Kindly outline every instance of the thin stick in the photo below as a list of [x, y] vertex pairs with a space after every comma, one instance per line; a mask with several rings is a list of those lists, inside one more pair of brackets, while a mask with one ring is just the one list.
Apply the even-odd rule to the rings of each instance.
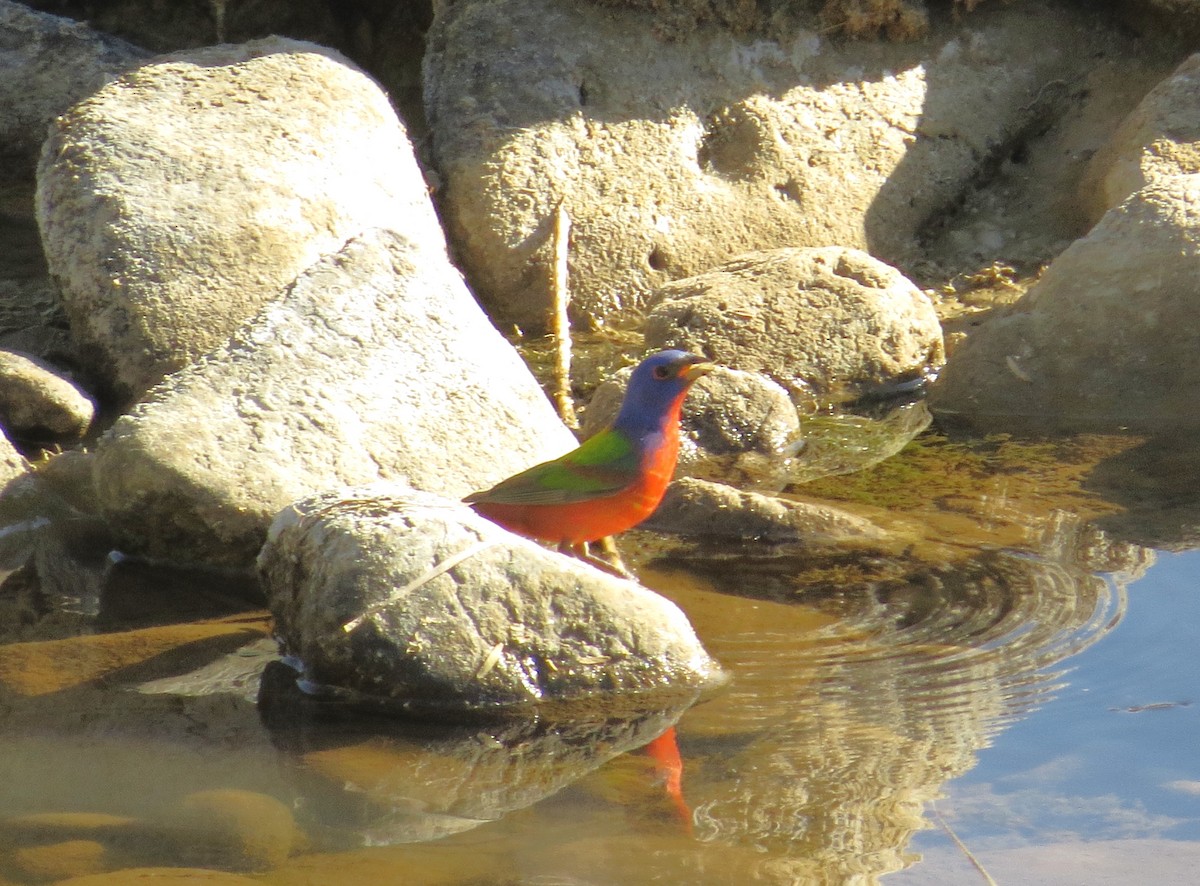
[[369, 618], [397, 600], [451, 569], [458, 564], [490, 547], [499, 543], [497, 539], [484, 539], [473, 544], [435, 565], [431, 569], [401, 588], [389, 594], [387, 598], [369, 607], [362, 614], [341, 626], [344, 632], [349, 633], [353, 631]]
[[950, 827], [935, 805], [931, 804], [931, 809], [940, 826], [979, 873], [983, 878], [987, 886], [999, 886], [987, 871], [979, 860]]
[[554, 403], [561, 419], [570, 429], [577, 429], [578, 425], [571, 396], [570, 372], [572, 346], [568, 313], [569, 297], [568, 246], [571, 220], [561, 201], [557, 207], [553, 232], [554, 268], [552, 291], [554, 306], [552, 329], [556, 345], [556, 355], [554, 371]]

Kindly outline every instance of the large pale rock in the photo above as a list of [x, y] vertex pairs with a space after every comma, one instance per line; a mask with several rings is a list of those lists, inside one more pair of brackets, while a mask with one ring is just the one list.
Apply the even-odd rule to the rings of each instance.
[[814, 392], [823, 399], [856, 394], [913, 382], [945, 360], [941, 328], [931, 301], [897, 270], [856, 249], [827, 247], [782, 249], [744, 255], [715, 270], [666, 285], [655, 294], [657, 303], [647, 319], [645, 336], [648, 347], [673, 347], [704, 354], [724, 365], [762, 373], [776, 380], [798, 398]]
[[19, 157], [32, 169], [51, 122], [71, 105], [102, 86], [109, 80], [148, 57], [149, 53], [117, 38], [100, 34], [81, 23], [31, 10], [28, 6], [9, 0], [0, 0], [0, 83], [0, 143], [5, 155]]
[[94, 475], [99, 503], [129, 550], [170, 558], [244, 567], [251, 563], [275, 514], [288, 503], [322, 489], [384, 478], [405, 478], [414, 486], [458, 497], [573, 447], [574, 441], [517, 355], [482, 314], [441, 248], [422, 248], [399, 234], [372, 230], [318, 264], [224, 347], [170, 378], [131, 414], [120, 419], [97, 446]]
[[1009, 315], [983, 325], [957, 348], [931, 392], [931, 404], [937, 411], [954, 414], [983, 427], [1007, 428], [1019, 419], [1040, 428], [1159, 431], [1200, 427], [1194, 394], [1200, 384], [1200, 329], [1195, 322], [1200, 274], [1200, 174], [1169, 178], [1139, 191], [1105, 215], [1092, 231], [1063, 252]]
[[425, 95], [448, 233], [477, 290], [497, 316], [522, 324], [541, 324], [551, 303], [553, 221], [560, 204], [571, 217], [570, 284], [577, 319], [598, 324], [641, 308], [650, 292], [669, 280], [694, 275], [742, 252], [786, 246], [846, 244], [900, 263], [919, 254], [916, 238], [925, 223], [952, 205], [1047, 113], [1046, 82], [1080, 77], [1099, 30], [1069, 11], [1030, 4], [976, 16], [921, 45], [834, 44], [809, 30], [776, 41], [706, 25], [665, 42], [657, 37], [652, 13], [560, 0], [469, 0], [440, 5], [430, 32], [425, 72]]
[[378, 484], [317, 495], [280, 512], [259, 558], [259, 573], [285, 650], [302, 661], [309, 681], [390, 699], [421, 709], [472, 709], [637, 692], [699, 687], [715, 679], [719, 670], [701, 646], [682, 611], [650, 591], [508, 533], [459, 504], [432, 495], [410, 494], [401, 487]]
[[1183, 62], [1174, 73], [1151, 90], [1137, 107], [1121, 124], [1110, 140], [1092, 159], [1082, 185], [1082, 195], [1095, 220], [1143, 187], [1180, 174], [1200, 173], [1200, 54], [1195, 54]]
[[217, 46], [164, 57], [110, 83], [57, 120], [39, 167], [38, 213], [50, 270], [60, 283], [73, 330], [85, 358], [120, 398], [136, 398], [154, 383], [218, 345], [317, 258], [338, 251], [348, 238], [372, 226], [410, 230], [440, 241], [438, 225], [404, 130], [379, 86], [333, 50], [279, 37], [236, 46]]

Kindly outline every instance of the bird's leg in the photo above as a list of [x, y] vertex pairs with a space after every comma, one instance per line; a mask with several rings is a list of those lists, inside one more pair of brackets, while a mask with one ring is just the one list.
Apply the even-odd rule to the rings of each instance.
[[597, 541], [596, 544], [600, 550], [600, 558], [608, 562], [626, 575], [632, 577], [632, 573], [625, 565], [619, 551], [614, 536], [605, 536]]
[[602, 558], [591, 553], [586, 542], [571, 544], [564, 542], [559, 546], [559, 551], [577, 558], [611, 575], [630, 580], [636, 580], [635, 576], [625, 567], [611, 537], [607, 537], [601, 540], [606, 556]]

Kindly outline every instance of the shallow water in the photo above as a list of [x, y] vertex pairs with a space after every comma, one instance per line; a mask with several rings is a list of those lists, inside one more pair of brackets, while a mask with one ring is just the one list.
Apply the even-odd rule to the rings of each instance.
[[[1199, 476], [1193, 451], [1161, 441], [1098, 437], [1049, 442], [951, 437], [929, 429], [897, 455], [878, 462], [863, 445], [857, 465], [836, 454], [844, 426], [811, 429], [814, 444], [800, 458], [826, 478], [791, 486], [788, 496], [836, 503], [884, 530], [877, 541], [784, 547], [746, 542], [726, 549], [633, 533], [622, 546], [646, 583], [679, 603], [731, 680], [687, 709], [653, 754], [639, 749], [673, 722], [680, 711], [604, 712], [568, 724], [532, 719], [492, 725], [416, 725], [350, 714], [296, 695], [289, 674], [272, 665], [258, 706], [259, 676], [274, 656], [264, 615], [238, 602], [245, 590], [211, 579], [123, 565], [105, 576], [75, 536], [55, 556], [74, 557], [94, 600], [41, 599], [11, 579], [0, 594], [10, 629], [0, 662], [0, 883], [52, 882], [77, 874], [161, 865], [233, 871], [270, 884], [413, 883], [987, 883], [1192, 882], [1200, 854], [1200, 766], [1195, 625], [1200, 622]], [[178, 602], [157, 612], [163, 592]]]

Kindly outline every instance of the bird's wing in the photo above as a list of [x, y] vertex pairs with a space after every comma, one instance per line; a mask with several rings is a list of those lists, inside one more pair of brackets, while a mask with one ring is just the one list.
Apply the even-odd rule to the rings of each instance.
[[490, 489], [469, 495], [464, 501], [519, 505], [528, 504], [567, 504], [613, 495], [626, 488], [638, 478], [639, 462], [635, 449], [626, 436], [609, 428], [591, 437], [575, 450], [560, 458], [537, 465], [503, 481]]

